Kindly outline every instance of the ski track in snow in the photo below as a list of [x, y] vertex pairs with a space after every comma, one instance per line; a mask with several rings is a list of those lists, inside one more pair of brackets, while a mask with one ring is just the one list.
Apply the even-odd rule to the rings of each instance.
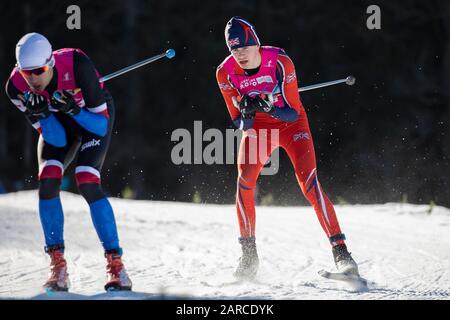
[[235, 282], [232, 276], [240, 255], [240, 247], [237, 240], [238, 230], [235, 208], [231, 205], [202, 205], [186, 203], [110, 199], [115, 211], [121, 245], [124, 249], [124, 261], [133, 283], [133, 292], [105, 293], [103, 287], [106, 279], [103, 252], [90, 218], [89, 207], [80, 196], [65, 192], [61, 194], [65, 215], [66, 256], [71, 284], [70, 293], [44, 293], [41, 287], [47, 277], [49, 258], [43, 251], [43, 237], [37, 211], [38, 200], [36, 190], [0, 195], [0, 299], [313, 299], [450, 299], [450, 209], [437, 206], [428, 214], [429, 206], [391, 203], [380, 205], [357, 205], [335, 206], [341, 226], [348, 239], [347, 244], [359, 266], [361, 275], [368, 280], [369, 291], [356, 292], [343, 283], [322, 278], [316, 272], [321, 269], [334, 270], [330, 246], [311, 207], [257, 207], [257, 242], [260, 259], [260, 267], [256, 281], [241, 283]]

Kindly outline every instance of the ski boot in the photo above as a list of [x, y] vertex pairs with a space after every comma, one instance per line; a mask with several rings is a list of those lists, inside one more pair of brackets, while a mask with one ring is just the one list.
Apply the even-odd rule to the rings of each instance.
[[132, 283], [126, 271], [123, 263], [121, 259], [122, 251], [121, 249], [113, 249], [105, 252], [105, 257], [107, 260], [107, 282], [104, 288], [107, 291], [118, 291], [122, 290], [126, 291], [130, 291], [132, 287]]
[[336, 267], [340, 273], [359, 276], [359, 272], [358, 267], [356, 263], [349, 253], [345, 244], [341, 244], [334, 246], [332, 249], [334, 259], [336, 266]]
[[63, 252], [64, 246], [57, 245], [59, 246], [53, 246], [47, 247], [46, 251], [49, 255], [51, 259], [50, 270], [49, 278], [43, 286], [46, 291], [68, 291], [70, 285], [67, 270], [67, 264]]
[[256, 275], [258, 268], [259, 264], [259, 260], [256, 247], [255, 239], [253, 236], [248, 238], [239, 238], [239, 241], [242, 247], [242, 255], [240, 258], [239, 264], [233, 276], [240, 280], [252, 280]]

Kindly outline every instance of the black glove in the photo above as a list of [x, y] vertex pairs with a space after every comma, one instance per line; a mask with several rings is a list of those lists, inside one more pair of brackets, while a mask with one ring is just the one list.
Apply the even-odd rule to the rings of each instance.
[[253, 100], [250, 96], [246, 95], [244, 95], [239, 103], [239, 109], [241, 113], [243, 119], [253, 119], [255, 115], [256, 111], [256, 110], [253, 105]]
[[55, 91], [52, 96], [51, 103], [52, 107], [60, 112], [71, 115], [73, 116], [78, 114], [81, 110], [81, 108], [76, 104], [75, 100], [71, 94], [67, 91], [65, 90], [61, 90], [63, 91]]
[[27, 108], [27, 113], [31, 115], [40, 119], [47, 118], [50, 114], [50, 112], [48, 108], [48, 102], [45, 96], [31, 92], [26, 92], [25, 95], [26, 100], [25, 105], [26, 110]]
[[268, 100], [264, 99], [259, 95], [252, 99], [252, 103], [253, 107], [256, 111], [265, 113], [272, 114], [275, 110], [275, 108], [273, 104]]

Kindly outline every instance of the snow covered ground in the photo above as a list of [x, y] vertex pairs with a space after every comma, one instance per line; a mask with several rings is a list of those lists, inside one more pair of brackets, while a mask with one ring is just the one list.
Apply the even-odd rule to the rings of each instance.
[[87, 205], [80, 196], [62, 192], [62, 200], [65, 211], [66, 256], [72, 285], [70, 293], [48, 295], [40, 289], [47, 276], [49, 259], [43, 252], [43, 237], [37, 211], [37, 191], [27, 191], [0, 196], [0, 299], [139, 299], [208, 298], [257, 299], [450, 299], [450, 209], [435, 206], [429, 215], [429, 206], [401, 204], [336, 206], [342, 229], [346, 234], [349, 248], [360, 267], [360, 272], [369, 282], [369, 291], [355, 292], [343, 283], [322, 278], [317, 273], [318, 269], [334, 269], [330, 247], [311, 207], [257, 207], [257, 241], [260, 258], [260, 269], [256, 282], [233, 284], [232, 274], [240, 254], [237, 223], [234, 205], [202, 205], [185, 203], [125, 200], [112, 198], [111, 202], [115, 210], [121, 244], [124, 249], [124, 261], [134, 284], [134, 293], [104, 293], [103, 288], [105, 281], [105, 263], [101, 248], [91, 221]]

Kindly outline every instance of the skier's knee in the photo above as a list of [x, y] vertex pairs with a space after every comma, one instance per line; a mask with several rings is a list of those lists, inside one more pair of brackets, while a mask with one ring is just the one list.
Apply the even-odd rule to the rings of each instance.
[[53, 199], [59, 195], [61, 183], [61, 179], [57, 178], [47, 178], [39, 181], [39, 198], [43, 200]]
[[239, 175], [238, 179], [237, 180], [238, 186], [243, 188], [246, 190], [253, 189], [256, 185], [256, 178], [245, 176]]
[[96, 183], [86, 183], [78, 185], [78, 188], [80, 193], [85, 199], [88, 203], [92, 203], [101, 199], [105, 197], [105, 195], [102, 190], [100, 185]]

